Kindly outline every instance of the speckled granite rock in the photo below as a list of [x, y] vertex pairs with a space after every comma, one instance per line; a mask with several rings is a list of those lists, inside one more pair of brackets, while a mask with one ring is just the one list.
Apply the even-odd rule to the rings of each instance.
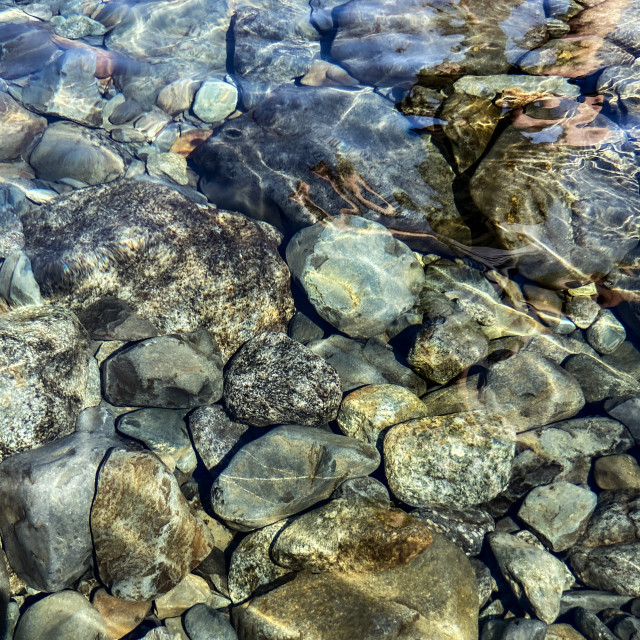
[[393, 494], [408, 504], [417, 507], [431, 505], [460, 508], [476, 505], [494, 497], [506, 487], [510, 474], [515, 451], [515, 435], [511, 427], [498, 416], [480, 411], [470, 411], [443, 416], [415, 419], [393, 427], [387, 432], [384, 442], [384, 457], [386, 478]]
[[310, 427], [287, 425], [273, 429], [260, 438], [244, 446], [232, 459], [213, 484], [211, 497], [214, 510], [219, 517], [241, 530], [250, 530], [267, 525], [299, 512], [329, 496], [340, 482], [347, 478], [367, 475], [376, 469], [381, 461], [376, 448], [353, 439]]
[[335, 419], [342, 396], [340, 380], [336, 371], [324, 359], [282, 333], [272, 332], [259, 335], [246, 342], [237, 352], [227, 366], [224, 378], [224, 401], [231, 413], [238, 421], [254, 426], [264, 426], [291, 423], [306, 425], [320, 425]]
[[[91, 511], [91, 529], [100, 579], [115, 596], [134, 601], [151, 600], [173, 588], [192, 569], [207, 556], [213, 546], [212, 536], [204, 523], [193, 514], [175, 479], [155, 455], [147, 452], [113, 451], [102, 466], [97, 480], [95, 497]], [[128, 542], [123, 549], [123, 539]]]
[[57, 640], [61, 638], [68, 640], [85, 640], [89, 638], [93, 640], [107, 640], [108, 636], [105, 623], [100, 614], [82, 595], [74, 591], [65, 590], [48, 596], [36, 602], [26, 610], [19, 620], [14, 636], [15, 640]]
[[0, 91], [0, 114], [1, 118], [0, 131], [3, 142], [0, 152], [0, 161], [14, 160], [28, 153], [33, 144], [34, 140], [46, 127], [47, 123], [45, 119], [36, 115], [24, 108], [8, 94]]
[[380, 224], [356, 216], [342, 215], [327, 224], [317, 223], [298, 232], [287, 245], [287, 262], [293, 275], [300, 283], [319, 315], [341, 331], [352, 337], [367, 338], [381, 334], [399, 316], [413, 307], [424, 282], [423, 269], [408, 247], [396, 239]]
[[[141, 317], [149, 319], [163, 333], [194, 330], [201, 327], [211, 330], [226, 359], [250, 337], [264, 331], [285, 329], [294, 309], [290, 295], [288, 269], [277, 253], [278, 235], [273, 228], [255, 223], [241, 216], [197, 206], [178, 192], [159, 184], [125, 180], [63, 196], [23, 217], [29, 239], [25, 251], [31, 260], [35, 276], [45, 295], [63, 301], [79, 311], [107, 295], [115, 295], [132, 306]], [[119, 230], [112, 236], [113, 224]]]
[[92, 555], [92, 544], [89, 519], [98, 468], [108, 449], [120, 445], [119, 439], [115, 437], [113, 418], [105, 409], [89, 408], [79, 415], [74, 433], [38, 448], [13, 455], [0, 463], [0, 528], [5, 550], [13, 568], [30, 587], [46, 591], [56, 591], [69, 586], [89, 568]]
[[74, 315], [61, 307], [23, 307], [0, 316], [0, 367], [4, 371], [0, 381], [0, 460], [20, 451], [31, 449], [72, 432], [77, 414], [83, 407], [88, 377], [88, 343], [86, 333]]
[[222, 371], [222, 357], [214, 338], [206, 330], [198, 330], [192, 333], [153, 337], [119, 351], [107, 359], [102, 365], [104, 398], [115, 406], [134, 406], [189, 409], [200, 405], [214, 403], [222, 397], [223, 384]]

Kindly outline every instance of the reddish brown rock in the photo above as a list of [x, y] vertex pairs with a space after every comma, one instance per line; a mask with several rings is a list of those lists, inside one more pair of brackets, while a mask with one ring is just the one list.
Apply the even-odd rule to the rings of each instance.
[[105, 622], [107, 633], [109, 638], [115, 640], [121, 638], [134, 629], [142, 622], [151, 609], [151, 602], [131, 602], [109, 595], [105, 589], [101, 588], [95, 592], [92, 599], [92, 603], [102, 616]]

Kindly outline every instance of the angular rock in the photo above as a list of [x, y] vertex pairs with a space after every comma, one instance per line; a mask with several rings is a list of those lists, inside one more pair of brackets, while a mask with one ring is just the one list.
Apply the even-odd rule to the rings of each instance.
[[238, 637], [233, 627], [223, 614], [210, 607], [205, 604], [197, 604], [189, 609], [184, 617], [184, 627], [189, 637], [198, 640], [237, 640]]
[[633, 377], [618, 370], [599, 359], [585, 354], [576, 354], [568, 358], [563, 365], [564, 369], [575, 377], [583, 391], [586, 402], [598, 402], [607, 398], [640, 394], [640, 383]]
[[13, 455], [0, 463], [0, 531], [7, 556], [14, 571], [32, 588], [51, 592], [66, 588], [87, 571], [91, 563], [93, 547], [89, 525], [90, 511], [94, 493], [97, 470], [109, 448], [120, 446], [121, 442], [115, 435], [113, 419], [107, 410], [96, 407], [84, 410], [78, 417], [75, 433], [48, 443], [41, 447]]
[[564, 303], [564, 310], [568, 318], [572, 320], [580, 329], [587, 329], [596, 319], [601, 310], [597, 302], [590, 297], [586, 296], [577, 296]]
[[214, 338], [205, 329], [189, 333], [155, 337], [134, 344], [108, 358], [102, 366], [104, 399], [117, 406], [134, 406], [189, 409], [204, 404], [214, 403], [222, 397], [223, 385], [222, 370], [223, 360]]
[[424, 280], [422, 267], [408, 247], [396, 239], [381, 225], [356, 216], [342, 215], [326, 225], [318, 223], [297, 233], [287, 245], [287, 262], [294, 277], [298, 280], [319, 315], [336, 328], [352, 337], [369, 338], [381, 334], [398, 317], [413, 307]]
[[595, 350], [604, 355], [614, 352], [622, 343], [626, 337], [626, 333], [623, 326], [609, 309], [602, 309], [594, 323], [590, 325], [585, 334], [588, 342]]
[[207, 583], [203, 578], [193, 574], [187, 574], [176, 586], [166, 593], [155, 599], [154, 603], [155, 607], [156, 615], [161, 619], [180, 616], [191, 607], [201, 603], [207, 603], [211, 597], [211, 591]]
[[494, 533], [489, 536], [489, 542], [504, 577], [521, 605], [529, 609], [538, 618], [550, 625], [559, 615], [562, 591], [567, 587], [566, 568], [562, 562], [546, 551], [506, 533]]
[[0, 268], [0, 296], [13, 307], [36, 305], [43, 304], [39, 288], [34, 278], [30, 262], [25, 253], [21, 251], [16, 251], [9, 254], [5, 259]]
[[367, 385], [351, 392], [342, 401], [337, 418], [338, 424], [342, 432], [346, 435], [377, 446], [381, 449], [384, 434], [389, 427], [416, 418], [424, 417], [426, 413], [424, 405], [418, 397], [407, 389], [398, 385]]
[[410, 369], [399, 362], [391, 346], [377, 338], [370, 339], [364, 343], [335, 334], [324, 340], [314, 340], [306, 345], [315, 353], [323, 357], [338, 373], [341, 378], [343, 393], [364, 385], [392, 384], [405, 387], [417, 395], [422, 395], [426, 390], [426, 382]]
[[127, 303], [113, 296], [107, 296], [79, 312], [78, 317], [93, 340], [118, 341], [137, 341], [156, 336], [158, 332], [151, 322], [138, 316]]
[[304, 346], [281, 333], [272, 332], [259, 335], [246, 342], [237, 352], [227, 366], [224, 378], [224, 401], [231, 413], [238, 421], [254, 426], [264, 426], [289, 423], [317, 426], [335, 419], [342, 396], [340, 380], [337, 372], [322, 358]]
[[564, 481], [559, 481], [545, 486], [534, 488], [527, 496], [518, 513], [518, 517], [522, 520], [555, 552], [565, 551], [575, 543], [586, 527], [587, 523], [597, 504], [597, 496], [591, 491]]
[[72, 432], [77, 414], [83, 408], [88, 378], [88, 345], [86, 333], [75, 316], [61, 307], [23, 307], [0, 316], [0, 368], [3, 372], [0, 382], [0, 460], [20, 451], [34, 448]]
[[[159, 184], [124, 180], [64, 196], [26, 215], [23, 220], [29, 240], [25, 251], [31, 260], [36, 280], [49, 298], [62, 300], [78, 312], [108, 295], [115, 295], [132, 306], [140, 316], [149, 320], [163, 333], [209, 328], [226, 359], [246, 340], [263, 331], [284, 330], [292, 314], [288, 269], [277, 253], [278, 235], [275, 230], [237, 215], [199, 207], [176, 191]], [[106, 264], [102, 256], [111, 256]]]
[[140, 625], [150, 611], [151, 607], [151, 602], [131, 602], [109, 595], [105, 588], [101, 588], [93, 593], [91, 602], [101, 615], [105, 622], [107, 634], [108, 638], [121, 638]]
[[46, 120], [25, 109], [8, 94], [0, 91], [0, 132], [3, 142], [0, 152], [0, 161], [4, 162], [9, 160], [13, 160], [29, 153], [34, 140], [47, 126]]
[[171, 115], [175, 115], [190, 108], [196, 92], [198, 88], [198, 83], [187, 77], [176, 80], [164, 87], [159, 93], [157, 99], [157, 105], [163, 110]]
[[209, 471], [223, 463], [237, 448], [248, 428], [245, 424], [232, 421], [222, 406], [218, 405], [199, 407], [188, 415], [188, 420], [189, 429], [195, 448]]
[[592, 612], [597, 613], [609, 608], [614, 609], [620, 609], [626, 605], [632, 598], [629, 596], [622, 596], [606, 592], [587, 589], [565, 591], [563, 595], [561, 603], [561, 613], [565, 613], [570, 610], [580, 607]]
[[187, 185], [189, 182], [187, 171], [187, 162], [185, 158], [177, 153], [169, 152], [153, 152], [148, 155], [146, 164], [147, 172], [152, 176], [164, 180], [168, 179], [180, 185]]
[[374, 447], [344, 436], [340, 436], [317, 429], [295, 425], [287, 425], [273, 429], [260, 438], [244, 446], [235, 456], [213, 484], [211, 497], [214, 510], [219, 517], [241, 530], [249, 530], [265, 526], [299, 512], [329, 496], [340, 482], [347, 478], [367, 475], [376, 469], [380, 462], [380, 456]]
[[596, 460], [594, 464], [594, 479], [599, 488], [606, 490], [624, 490], [629, 489], [640, 490], [640, 467], [634, 457], [626, 454], [618, 454], [620, 455], [605, 456]]
[[444, 416], [423, 418], [409, 421], [391, 428], [385, 436], [384, 445], [385, 472], [389, 486], [394, 495], [408, 504], [417, 507], [433, 505], [463, 509], [489, 500], [499, 494], [507, 485], [515, 452], [515, 435], [510, 427], [498, 416], [479, 411], [471, 411]]
[[343, 498], [351, 500], [357, 500], [369, 502], [387, 508], [391, 500], [387, 487], [381, 481], [369, 476], [359, 478], [347, 479], [338, 486], [331, 496], [332, 499], [336, 499]]
[[214, 79], [210, 79], [202, 83], [195, 96], [193, 107], [193, 112], [198, 118], [204, 122], [211, 123], [221, 122], [223, 120], [235, 110], [238, 97], [238, 92], [235, 86], [229, 83]]
[[593, 613], [580, 608], [575, 610], [575, 626], [589, 638], [597, 638], [597, 640], [616, 640], [616, 637], [598, 617]]
[[148, 452], [113, 451], [102, 465], [98, 477], [95, 496], [91, 512], [91, 528], [98, 572], [101, 580], [113, 595], [127, 600], [148, 601], [170, 590], [209, 554], [213, 546], [212, 536], [205, 524], [193, 514], [175, 479], [155, 455]]
[[70, 640], [85, 640], [89, 638], [96, 640], [107, 640], [108, 636], [105, 623], [99, 612], [78, 592], [65, 590], [48, 596], [31, 605], [22, 615], [15, 630], [14, 640], [56, 640], [63, 638]]
[[122, 176], [125, 171], [125, 163], [122, 153], [110, 139], [102, 134], [71, 123], [55, 122], [47, 127], [41, 139], [31, 154], [30, 162], [39, 178], [52, 181], [60, 181], [64, 179], [70, 179], [85, 185], [94, 185], [106, 183]]
[[604, 405], [606, 412], [611, 416], [626, 426], [636, 442], [640, 441], [640, 397], [633, 396], [631, 397], [615, 397], [607, 400]]

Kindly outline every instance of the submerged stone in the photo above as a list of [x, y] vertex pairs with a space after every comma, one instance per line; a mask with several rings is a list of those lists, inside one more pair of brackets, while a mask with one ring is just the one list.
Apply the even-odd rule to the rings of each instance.
[[47, 126], [46, 120], [25, 109], [8, 94], [0, 91], [0, 132], [3, 142], [0, 152], [0, 161], [14, 160], [28, 153], [37, 137]]

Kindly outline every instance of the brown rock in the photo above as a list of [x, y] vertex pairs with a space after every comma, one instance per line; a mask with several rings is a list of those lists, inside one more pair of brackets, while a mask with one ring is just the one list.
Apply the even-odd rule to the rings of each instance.
[[94, 594], [92, 600], [92, 604], [102, 616], [105, 622], [109, 639], [118, 640], [137, 627], [144, 619], [149, 612], [151, 607], [151, 602], [131, 602], [109, 595], [105, 588], [100, 588]]
[[212, 536], [204, 523], [193, 514], [175, 479], [156, 456], [148, 452], [112, 451], [99, 473], [96, 492], [91, 515], [91, 523], [98, 569], [101, 580], [115, 596], [134, 601], [147, 601], [169, 591], [209, 554], [213, 547]]

